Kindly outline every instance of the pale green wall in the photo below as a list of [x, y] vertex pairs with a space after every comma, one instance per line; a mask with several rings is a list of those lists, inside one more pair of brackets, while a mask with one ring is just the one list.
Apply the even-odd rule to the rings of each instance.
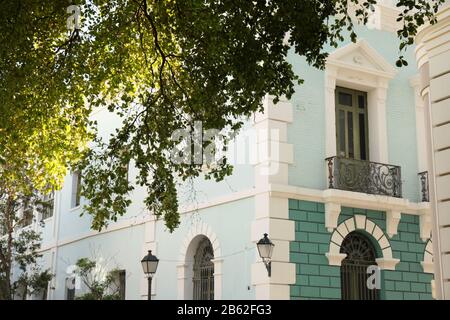
[[66, 271], [69, 266], [75, 264], [78, 259], [86, 257], [96, 261], [110, 270], [115, 268], [126, 269], [126, 299], [141, 299], [141, 280], [144, 276], [140, 262], [142, 258], [142, 251], [144, 240], [144, 224], [108, 233], [101, 234], [65, 245], [59, 247], [56, 259], [56, 284], [53, 299], [65, 299], [65, 279], [67, 275]]
[[176, 266], [184, 261], [178, 261], [183, 242], [191, 227], [202, 222], [210, 226], [211, 230], [216, 234], [220, 244], [223, 261], [223, 268], [222, 299], [254, 299], [254, 290], [251, 284], [251, 264], [255, 262], [256, 249], [250, 238], [251, 232], [251, 223], [254, 218], [254, 198], [248, 198], [239, 201], [228, 203], [194, 213], [184, 215], [180, 227], [171, 234], [167, 231], [162, 222], [157, 223], [156, 236], [158, 240], [157, 249], [160, 264], [156, 278], [156, 288], [157, 292], [156, 299], [177, 299], [177, 273]]
[[[291, 101], [294, 109], [294, 122], [288, 126], [288, 141], [294, 144], [294, 165], [289, 167], [289, 184], [311, 188], [322, 189], [326, 188], [325, 161], [325, 125], [324, 72], [308, 66], [304, 58], [300, 57], [291, 51], [288, 58], [294, 66], [294, 70], [305, 82], [301, 85], [296, 87], [296, 91]], [[409, 84], [409, 78], [417, 73], [412, 49], [410, 49], [406, 56], [410, 66], [399, 69], [396, 77], [390, 81], [387, 98], [387, 119], [389, 164], [400, 165], [402, 169], [403, 191], [403, 197], [417, 203], [419, 196], [419, 187], [417, 157], [414, 93]], [[357, 28], [359, 37], [365, 40], [393, 66], [398, 56], [398, 41], [395, 34], [382, 31], [369, 30], [365, 28]], [[326, 50], [333, 51], [333, 47]], [[347, 45], [348, 41], [341, 45]]]

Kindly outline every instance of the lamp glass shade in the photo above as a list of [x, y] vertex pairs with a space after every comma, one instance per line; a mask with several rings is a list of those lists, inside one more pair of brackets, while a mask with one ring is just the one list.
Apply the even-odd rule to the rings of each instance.
[[268, 235], [264, 233], [264, 237], [258, 241], [257, 246], [259, 254], [262, 259], [271, 259], [274, 245], [268, 237]]
[[148, 255], [144, 257], [141, 261], [144, 273], [148, 275], [149, 274], [154, 274], [156, 271], [158, 266], [159, 260], [156, 256], [152, 255], [152, 251], [148, 251]]

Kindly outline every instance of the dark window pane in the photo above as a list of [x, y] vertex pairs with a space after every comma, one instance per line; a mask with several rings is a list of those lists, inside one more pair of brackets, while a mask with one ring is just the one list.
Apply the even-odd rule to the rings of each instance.
[[359, 108], [364, 109], [365, 107], [365, 97], [362, 95], [358, 95], [358, 106]]
[[353, 114], [352, 112], [348, 112], [347, 114], [348, 128], [348, 154], [349, 158], [354, 158], [354, 148], [353, 135], [354, 137], [353, 130]]
[[359, 129], [360, 149], [360, 154], [361, 160], [367, 160], [366, 147], [366, 136], [365, 119], [365, 115], [363, 114], [359, 114]]
[[81, 182], [82, 184], [81, 172], [77, 171], [73, 173], [72, 178], [72, 190], [71, 205], [71, 209], [80, 205], [81, 193]]
[[339, 125], [338, 131], [339, 137], [339, 155], [341, 156], [345, 156], [346, 154], [346, 149], [345, 130], [345, 113], [343, 110], [339, 110], [339, 120], [338, 127]]
[[53, 216], [54, 204], [54, 192], [52, 189], [52, 192], [44, 196], [42, 202], [42, 211], [41, 220], [44, 220]]
[[123, 270], [119, 272], [119, 295], [121, 300], [125, 300], [126, 284], [126, 272], [127, 271]]
[[75, 278], [66, 278], [66, 300], [75, 300]]
[[75, 289], [67, 289], [67, 300], [74, 300], [75, 298]]
[[78, 173], [77, 176], [77, 181], [76, 198], [76, 206], [78, 206], [80, 205], [81, 193], [81, 173]]
[[32, 224], [33, 220], [33, 208], [29, 206], [27, 203], [26, 207], [23, 212], [22, 225], [22, 227], [26, 227]]
[[347, 93], [339, 92], [339, 98], [338, 100], [339, 104], [348, 106], [352, 106], [352, 95]]

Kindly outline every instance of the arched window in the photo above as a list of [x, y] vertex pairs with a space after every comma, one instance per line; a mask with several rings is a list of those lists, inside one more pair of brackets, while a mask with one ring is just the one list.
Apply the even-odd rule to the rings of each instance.
[[204, 238], [199, 244], [196, 253], [194, 257], [193, 280], [193, 300], [214, 300], [214, 263], [210, 260], [214, 259], [213, 247], [211, 243], [208, 238]]
[[361, 233], [353, 232], [348, 234], [342, 243], [341, 246], [340, 252], [347, 254], [346, 258], [342, 261], [341, 270], [341, 295], [343, 300], [379, 300], [379, 289], [369, 289], [367, 285], [367, 279], [371, 275], [367, 273], [367, 268], [372, 265], [377, 265], [376, 260], [376, 254], [375, 249], [369, 239]]

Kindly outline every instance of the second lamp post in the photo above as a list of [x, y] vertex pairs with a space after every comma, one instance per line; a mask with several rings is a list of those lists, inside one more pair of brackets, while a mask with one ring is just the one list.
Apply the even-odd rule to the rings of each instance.
[[141, 265], [142, 263], [143, 270], [148, 279], [148, 300], [151, 300], [151, 291], [152, 279], [154, 275], [156, 272], [158, 266], [159, 260], [156, 256], [152, 255], [152, 251], [150, 250], [149, 250], [147, 255], [141, 260]]

